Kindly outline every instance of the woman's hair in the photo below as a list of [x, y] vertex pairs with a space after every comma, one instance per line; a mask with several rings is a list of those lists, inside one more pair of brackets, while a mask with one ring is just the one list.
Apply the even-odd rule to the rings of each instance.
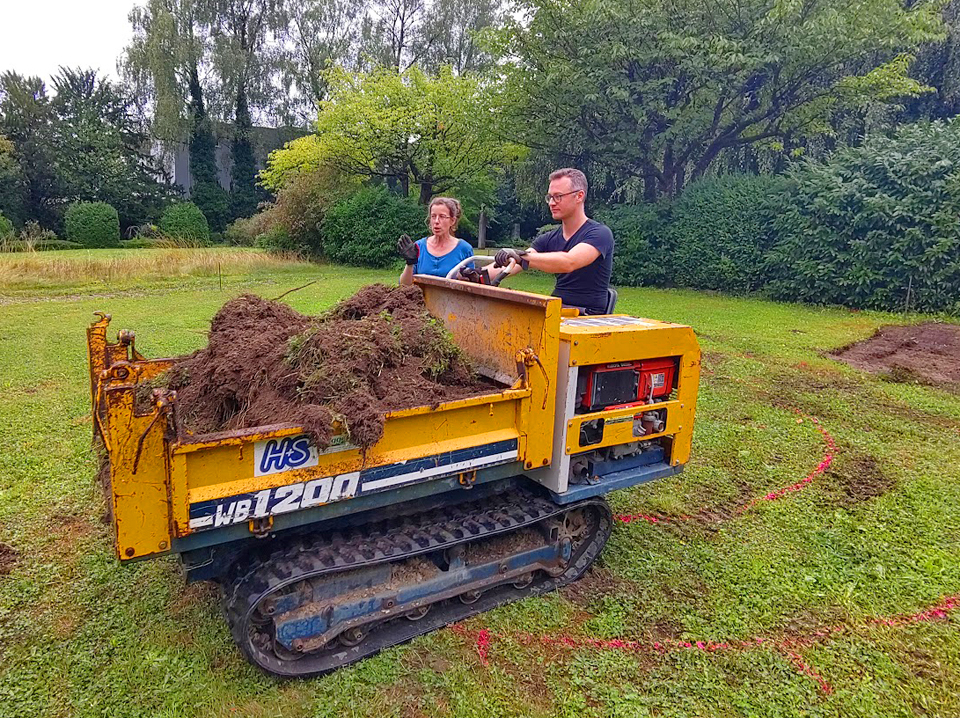
[[426, 220], [427, 227], [430, 227], [430, 215], [433, 206], [439, 204], [446, 208], [453, 220], [450, 231], [453, 232], [457, 229], [458, 223], [462, 213], [461, 203], [455, 199], [447, 197], [435, 197], [429, 202]]

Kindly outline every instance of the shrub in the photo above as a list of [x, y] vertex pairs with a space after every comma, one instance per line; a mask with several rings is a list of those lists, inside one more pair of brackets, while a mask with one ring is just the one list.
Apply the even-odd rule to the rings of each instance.
[[356, 179], [345, 176], [334, 168], [322, 166], [311, 171], [294, 175], [278, 193], [276, 203], [270, 210], [270, 220], [282, 226], [296, 242], [311, 253], [318, 254], [323, 253], [323, 239], [322, 226], [325, 215], [332, 207], [355, 194], [360, 188]]
[[15, 230], [12, 222], [1, 213], [0, 214], [0, 239], [9, 237], [14, 234]]
[[178, 239], [191, 240], [197, 242], [209, 242], [210, 234], [209, 225], [206, 218], [197, 206], [191, 202], [171, 204], [163, 213], [160, 223], [161, 232], [168, 237]]
[[214, 182], [195, 182], [190, 189], [191, 204], [199, 208], [205, 218], [208, 227], [216, 231], [222, 230], [226, 227], [230, 213], [230, 196], [218, 183]]
[[692, 184], [670, 205], [670, 220], [663, 233], [663, 245], [670, 279], [678, 286], [734, 292], [749, 292], [760, 288], [764, 282], [762, 263], [764, 254], [773, 242], [772, 222], [773, 216], [785, 193], [787, 182], [783, 177], [767, 175], [729, 175]]
[[333, 261], [348, 264], [376, 267], [388, 266], [396, 262], [396, 240], [403, 233], [422, 238], [427, 232], [424, 221], [426, 210], [409, 198], [397, 196], [383, 187], [367, 187], [329, 209], [322, 223], [322, 242], [323, 254]]
[[70, 205], [65, 213], [64, 222], [65, 233], [68, 240], [90, 248], [101, 247], [114, 247], [119, 246], [120, 236], [120, 226], [117, 210], [104, 202], [77, 202]]
[[84, 245], [60, 239], [49, 239], [26, 241], [19, 239], [9, 238], [3, 239], [0, 245], [0, 251], [7, 252], [26, 252], [49, 251], [79, 249], [83, 249]]
[[615, 244], [612, 283], [617, 285], [636, 286], [662, 286], [670, 284], [672, 276], [662, 244], [665, 223], [666, 205], [641, 204], [637, 205], [618, 205], [598, 212], [597, 219], [609, 226], [614, 236]]
[[277, 252], [290, 252], [299, 253], [305, 249], [294, 239], [290, 235], [285, 228], [277, 225], [257, 237], [255, 241], [255, 246], [268, 251]]
[[271, 219], [270, 207], [251, 217], [237, 219], [227, 227], [224, 233], [224, 242], [229, 245], [240, 246], [253, 246], [258, 236], [270, 229], [274, 223]]
[[141, 236], [130, 240], [125, 240], [121, 242], [121, 247], [127, 249], [133, 249], [156, 248], [162, 246], [162, 239], [158, 238], [145, 237]]
[[901, 127], [892, 137], [868, 137], [861, 147], [844, 149], [823, 163], [807, 163], [792, 173], [792, 186], [775, 225], [781, 238], [766, 256], [773, 296], [783, 299], [893, 310], [904, 309], [909, 297], [909, 307], [926, 311], [960, 311], [960, 129], [960, 120]]

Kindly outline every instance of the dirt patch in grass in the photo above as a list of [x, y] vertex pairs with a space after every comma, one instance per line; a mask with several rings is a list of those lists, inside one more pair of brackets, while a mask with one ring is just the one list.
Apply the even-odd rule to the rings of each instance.
[[0, 576], [5, 576], [12, 572], [19, 560], [19, 553], [16, 549], [5, 543], [0, 543]]
[[99, 532], [90, 520], [86, 517], [71, 514], [57, 513], [51, 517], [56, 526], [55, 531], [64, 538], [73, 539], [78, 539], [87, 537]]
[[755, 386], [751, 390], [775, 407], [791, 411], [799, 408], [822, 419], [830, 419], [848, 423], [850, 418], [846, 411], [838, 413], [827, 404], [819, 402], [816, 396], [827, 391], [838, 393], [857, 403], [863, 414], [876, 413], [906, 418], [923, 424], [950, 429], [960, 428], [960, 422], [953, 418], [928, 412], [874, 391], [856, 378], [821, 372], [797, 372], [783, 373], [771, 379], [769, 389]]
[[841, 504], [854, 505], [882, 495], [895, 488], [897, 484], [896, 480], [884, 474], [878, 461], [870, 456], [843, 457], [842, 463], [835, 464], [826, 472], [825, 476], [830, 486], [835, 487], [840, 494]]
[[479, 379], [440, 323], [427, 312], [419, 288], [370, 285], [320, 317], [305, 316], [280, 303], [246, 294], [225, 304], [211, 322], [208, 347], [178, 361], [167, 374], [167, 386], [177, 390], [183, 424], [192, 432], [203, 433], [284, 423], [300, 424], [321, 447], [326, 447], [339, 426], [345, 427], [351, 441], [365, 449], [381, 438], [386, 412], [473, 396], [496, 389]]
[[882, 327], [869, 339], [846, 346], [832, 353], [834, 357], [856, 368], [880, 375], [889, 380], [898, 382], [926, 384], [946, 388], [952, 391], [960, 391], [960, 325], [933, 323], [926, 323], [917, 325], [899, 326], [893, 325]]
[[636, 592], [636, 586], [631, 582], [620, 578], [607, 568], [602, 566], [594, 565], [580, 578], [572, 583], [560, 589], [560, 594], [567, 600], [580, 607], [587, 608], [595, 601], [609, 595], [616, 594], [630, 595]]

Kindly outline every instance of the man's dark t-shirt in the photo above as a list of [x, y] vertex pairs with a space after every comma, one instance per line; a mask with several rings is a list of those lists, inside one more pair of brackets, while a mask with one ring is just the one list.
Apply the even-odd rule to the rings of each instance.
[[606, 226], [589, 218], [568, 241], [563, 238], [562, 226], [552, 231], [539, 235], [532, 243], [532, 248], [538, 252], [568, 251], [578, 244], [585, 243], [595, 247], [601, 254], [596, 260], [583, 268], [567, 273], [558, 274], [553, 295], [562, 299], [564, 305], [584, 308], [590, 313], [602, 314], [607, 306], [607, 291], [611, 277], [614, 242], [611, 230]]

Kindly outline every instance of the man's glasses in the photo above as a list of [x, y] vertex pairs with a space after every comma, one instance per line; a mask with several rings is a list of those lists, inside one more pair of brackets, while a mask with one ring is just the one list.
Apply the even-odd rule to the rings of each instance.
[[580, 190], [575, 190], [570, 192], [565, 193], [553, 194], [549, 194], [545, 195], [545, 200], [547, 204], [557, 203], [565, 196], [579, 192]]

